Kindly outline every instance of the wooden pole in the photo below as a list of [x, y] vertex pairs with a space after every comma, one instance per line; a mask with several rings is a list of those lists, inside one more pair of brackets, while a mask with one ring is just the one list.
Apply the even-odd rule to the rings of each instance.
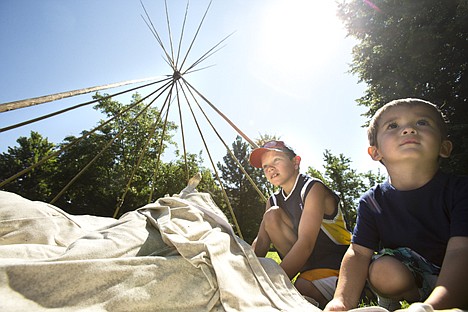
[[27, 107], [45, 103], [54, 101], [65, 98], [83, 94], [101, 90], [106, 89], [113, 88], [136, 83], [143, 82], [156, 79], [158, 77], [151, 77], [142, 79], [130, 80], [109, 84], [99, 86], [91, 87], [70, 91], [63, 92], [50, 95], [42, 96], [33, 98], [10, 102], [0, 104], [0, 113], [13, 110]]

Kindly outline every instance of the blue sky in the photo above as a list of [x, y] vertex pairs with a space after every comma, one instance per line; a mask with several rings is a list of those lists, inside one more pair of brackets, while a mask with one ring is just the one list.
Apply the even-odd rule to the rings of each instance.
[[[234, 33], [225, 43], [225, 47], [204, 62], [200, 67], [215, 65], [185, 77], [253, 140], [265, 133], [279, 136], [294, 148], [302, 158], [302, 168], [309, 166], [322, 169], [324, 149], [329, 149], [335, 155], [342, 153], [353, 161], [352, 166], [361, 172], [383, 168], [368, 157], [365, 129], [360, 126], [366, 121], [361, 115], [366, 109], [357, 106], [355, 100], [364, 94], [365, 86], [357, 83], [357, 78], [348, 73], [353, 39], [347, 38], [342, 24], [336, 17], [333, 1], [287, 0], [214, 0], [189, 56], [189, 63], [195, 60], [229, 34]], [[171, 70], [162, 58], [162, 51], [141, 16], [144, 12], [138, 0], [93, 0], [71, 1], [47, 0], [1, 0], [0, 5], [0, 103], [127, 80], [170, 74]], [[53, 142], [61, 142], [66, 135], [78, 135], [82, 130], [94, 127], [101, 116], [89, 106], [22, 128], [0, 133], [0, 152], [5, 152], [8, 146], [15, 146], [18, 136], [28, 136], [31, 130], [39, 132]], [[0, 114], [0, 128], [68, 106], [90, 100], [91, 94], [68, 100], [59, 101]], [[197, 0], [190, 2], [183, 46], [185, 52], [192, 39], [209, 1]], [[154, 24], [168, 47], [168, 40], [163, 0], [147, 0], [143, 1]], [[169, 0], [168, 7], [174, 42], [178, 40], [187, 1]], [[220, 118], [210, 112], [215, 125], [226, 142], [230, 145], [238, 134]], [[185, 125], [189, 151], [197, 153], [204, 148], [196, 128]], [[206, 126], [206, 136], [215, 162], [221, 161], [226, 151]], [[128, 96], [115, 99], [128, 103]], [[169, 152], [164, 157], [169, 160], [173, 155]], [[112, 89], [103, 92], [112, 93], [118, 90]], [[179, 134], [174, 139], [181, 143]]]

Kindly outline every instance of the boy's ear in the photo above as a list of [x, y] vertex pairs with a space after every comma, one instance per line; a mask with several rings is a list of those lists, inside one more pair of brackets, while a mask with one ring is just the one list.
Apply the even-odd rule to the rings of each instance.
[[368, 153], [373, 160], [376, 161], [381, 161], [382, 159], [382, 157], [377, 147], [375, 146], [369, 146], [368, 149]]
[[299, 156], [295, 156], [294, 158], [294, 162], [296, 169], [298, 169], [301, 161], [301, 157]]
[[443, 140], [440, 149], [439, 156], [443, 158], [448, 158], [450, 155], [453, 148], [452, 142], [449, 140]]

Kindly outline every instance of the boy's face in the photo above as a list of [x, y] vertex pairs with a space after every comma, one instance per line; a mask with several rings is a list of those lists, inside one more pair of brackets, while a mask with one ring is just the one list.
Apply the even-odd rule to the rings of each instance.
[[377, 131], [377, 146], [373, 146], [369, 147], [369, 154], [373, 159], [378, 161], [382, 160], [384, 164], [387, 164], [410, 160], [436, 162], [439, 157], [449, 157], [451, 150], [451, 143], [447, 140], [442, 140], [441, 134], [436, 122], [437, 117], [433, 111], [423, 105], [407, 106], [402, 105], [391, 108], [382, 115]]
[[300, 159], [299, 157], [295, 157], [292, 159], [290, 159], [288, 154], [283, 152], [275, 151], [268, 151], [262, 155], [262, 168], [264, 172], [265, 176], [269, 182], [276, 186], [281, 186], [290, 181], [291, 179], [296, 177]]

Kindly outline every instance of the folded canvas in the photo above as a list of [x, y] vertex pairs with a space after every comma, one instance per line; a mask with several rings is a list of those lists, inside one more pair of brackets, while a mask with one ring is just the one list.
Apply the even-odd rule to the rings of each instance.
[[46, 311], [50, 310], [69, 311], [320, 311], [298, 293], [280, 267], [271, 259], [258, 259], [249, 245], [235, 235], [225, 216], [206, 193], [193, 192], [181, 198], [177, 196], [161, 198], [155, 202], [128, 213], [117, 219], [84, 215], [71, 215], [52, 205], [28, 200], [12, 193], [0, 191], [0, 311]]

